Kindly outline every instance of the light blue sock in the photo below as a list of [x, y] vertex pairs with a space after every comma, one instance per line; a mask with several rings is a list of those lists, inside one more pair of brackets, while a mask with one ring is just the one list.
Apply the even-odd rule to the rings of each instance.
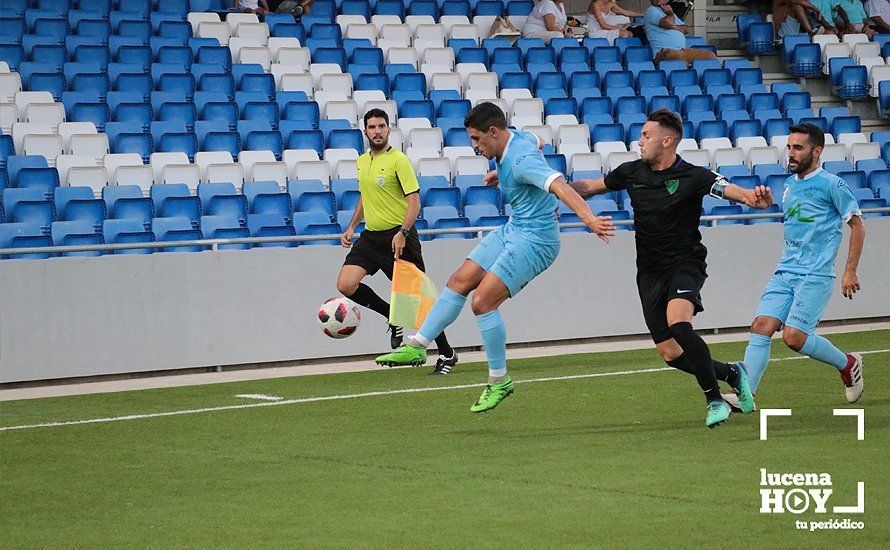
[[847, 355], [841, 351], [825, 338], [810, 332], [800, 352], [812, 358], [824, 363], [835, 366], [839, 371], [843, 370], [847, 364]]
[[489, 377], [502, 377], [507, 374], [506, 359], [506, 330], [501, 315], [497, 309], [488, 313], [476, 316], [477, 323], [480, 329], [489, 367]]
[[752, 333], [749, 336], [749, 343], [746, 348], [743, 361], [748, 375], [748, 382], [752, 393], [756, 392], [760, 381], [767, 367], [770, 356], [771, 337]]
[[446, 287], [430, 311], [418, 332], [413, 338], [416, 342], [424, 347], [428, 347], [431, 341], [440, 335], [444, 330], [448, 326], [458, 318], [463, 307], [468, 298]]

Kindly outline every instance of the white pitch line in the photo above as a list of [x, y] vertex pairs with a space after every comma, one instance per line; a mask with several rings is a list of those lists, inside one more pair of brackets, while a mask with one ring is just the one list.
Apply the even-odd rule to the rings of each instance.
[[[347, 399], [417, 393], [443, 391], [483, 387], [485, 383], [468, 384], [447, 386], [374, 391], [370, 392], [278, 400], [247, 404], [222, 406], [144, 414], [140, 414], [112, 417], [0, 427], [0, 432], [38, 428], [117, 422], [131, 420], [176, 416], [221, 411], [247, 409]], [[670, 367], [655, 368], [574, 375], [519, 380], [515, 383], [533, 383], [627, 375], [675, 370]], [[785, 358], [772, 359], [774, 362], [809, 358], [804, 356], [794, 356]], [[858, 352], [862, 354], [890, 353], [890, 349]]]
[[281, 401], [285, 399], [283, 397], [275, 396], [271, 396], [263, 394], [239, 394], [234, 397], [240, 398], [253, 399], [267, 401]]

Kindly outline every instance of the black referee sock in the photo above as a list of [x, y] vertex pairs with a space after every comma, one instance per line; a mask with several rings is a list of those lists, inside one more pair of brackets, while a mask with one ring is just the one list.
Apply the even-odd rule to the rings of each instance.
[[[712, 360], [712, 365], [717, 379], [728, 383], [734, 386], [738, 381], [738, 373], [732, 365], [713, 359]], [[695, 373], [694, 369], [688, 360], [685, 353], [670, 361], [665, 361], [668, 366], [682, 371], [691, 374]]]
[[691, 323], [683, 322], [671, 325], [670, 330], [672, 336], [684, 351], [684, 355], [693, 368], [697, 380], [708, 401], [722, 399], [713, 363], [708, 346], [699, 335], [694, 332]]
[[355, 292], [346, 297], [360, 305], [370, 309], [378, 313], [388, 319], [390, 307], [389, 304], [378, 295], [368, 286], [360, 282]]
[[444, 332], [442, 332], [435, 340], [439, 354], [444, 356], [448, 358], [452, 357], [454, 350], [450, 345]]

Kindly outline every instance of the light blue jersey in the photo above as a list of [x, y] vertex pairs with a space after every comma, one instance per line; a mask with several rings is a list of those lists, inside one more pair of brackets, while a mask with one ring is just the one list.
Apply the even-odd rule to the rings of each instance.
[[555, 215], [558, 199], [548, 191], [550, 185], [560, 174], [549, 166], [538, 148], [538, 137], [531, 133], [511, 130], [512, 135], [500, 160], [497, 164], [499, 184], [506, 202], [510, 204], [513, 210], [510, 222], [514, 230], [528, 240], [545, 244], [559, 243], [559, 230]]
[[784, 210], [784, 233], [785, 247], [776, 271], [804, 275], [814, 275], [834, 277], [834, 263], [842, 237], [842, 226], [854, 215], [861, 215], [857, 201], [849, 187], [844, 180], [820, 168], [802, 179], [793, 174], [785, 183], [782, 202]]
[[513, 298], [533, 279], [552, 265], [559, 253], [560, 245], [558, 225], [555, 217], [557, 198], [549, 192], [550, 184], [562, 175], [549, 167], [543, 155], [538, 149], [538, 138], [532, 133], [512, 131], [511, 137], [501, 159], [497, 164], [499, 184], [507, 202], [511, 204], [513, 213], [508, 223], [489, 233], [468, 255], [469, 259], [502, 280]]

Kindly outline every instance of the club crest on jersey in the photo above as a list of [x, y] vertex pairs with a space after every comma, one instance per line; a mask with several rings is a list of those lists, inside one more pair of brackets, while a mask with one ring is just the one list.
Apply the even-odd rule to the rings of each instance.
[[664, 181], [664, 184], [669, 194], [672, 195], [676, 192], [679, 187], [680, 181], [679, 179], [675, 179], [671, 180]]

